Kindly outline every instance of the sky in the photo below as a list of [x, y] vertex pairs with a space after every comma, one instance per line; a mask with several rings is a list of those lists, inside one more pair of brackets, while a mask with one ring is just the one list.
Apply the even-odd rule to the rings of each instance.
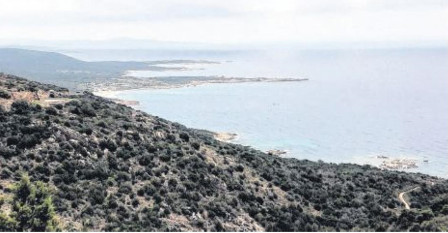
[[184, 43], [235, 44], [280, 43], [348, 43], [352, 42], [363, 43], [419, 43], [448, 42], [448, 0], [288, 0], [123, 0], [38, 0], [0, 0], [0, 42], [12, 44], [19, 41], [96, 41], [120, 39], [124, 38], [138, 40], [169, 41]]

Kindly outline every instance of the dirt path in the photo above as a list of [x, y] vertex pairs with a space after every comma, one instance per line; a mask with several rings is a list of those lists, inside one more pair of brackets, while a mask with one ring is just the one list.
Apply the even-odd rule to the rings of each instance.
[[[405, 208], [409, 210], [410, 208], [410, 204], [406, 202], [405, 198], [404, 200], [404, 195], [411, 192], [416, 190], [420, 188], [420, 186], [416, 186], [418, 187], [415, 187], [406, 191], [402, 192], [399, 193], [398, 197], [399, 201], [403, 203], [405, 206]], [[436, 183], [434, 181], [430, 180], [431, 181], [427, 181], [427, 184], [431, 184], [429, 185], [434, 186]]]
[[409, 210], [410, 208], [410, 204], [406, 202], [406, 200], [404, 198], [404, 194], [406, 194], [410, 192], [414, 191], [420, 188], [421, 187], [413, 187], [415, 188], [399, 193], [398, 198], [405, 206], [405, 208]]

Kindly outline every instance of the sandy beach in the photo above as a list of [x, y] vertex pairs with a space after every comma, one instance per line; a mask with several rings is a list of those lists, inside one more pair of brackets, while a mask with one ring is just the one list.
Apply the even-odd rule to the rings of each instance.
[[141, 103], [139, 101], [133, 100], [126, 100], [118, 98], [123, 91], [105, 90], [101, 90], [103, 91], [97, 91], [93, 92], [93, 94], [101, 97], [106, 98], [120, 104], [123, 104], [129, 106], [137, 106]]

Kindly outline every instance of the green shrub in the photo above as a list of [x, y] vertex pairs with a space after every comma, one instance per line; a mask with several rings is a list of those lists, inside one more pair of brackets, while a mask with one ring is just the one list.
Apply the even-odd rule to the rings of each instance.
[[56, 109], [52, 107], [48, 107], [45, 111], [45, 113], [49, 114], [50, 115], [57, 115], [58, 113]]
[[9, 231], [11, 232], [16, 230], [15, 226], [17, 225], [16, 221], [12, 218], [4, 213], [0, 213], [0, 231], [5, 232]]
[[0, 230], [5, 231], [56, 231], [61, 230], [55, 214], [54, 208], [49, 188], [41, 182], [31, 183], [27, 175], [24, 175], [19, 183], [13, 188], [12, 211], [9, 216], [2, 213], [0, 215]]
[[7, 91], [2, 89], [0, 89], [0, 98], [6, 99], [10, 99], [11, 98], [11, 94]]
[[190, 136], [186, 133], [184, 132], [179, 134], [179, 138], [187, 142], [189, 142]]
[[117, 145], [112, 140], [108, 139], [107, 140], [103, 139], [99, 142], [100, 149], [101, 148], [103, 150], [107, 148], [108, 150], [113, 152], [116, 151], [117, 147]]
[[198, 142], [194, 142], [191, 144], [192, 146], [195, 150], [199, 150], [200, 148], [200, 144]]
[[18, 100], [18, 101], [13, 102], [11, 106], [12, 111], [17, 114], [26, 114], [31, 110], [31, 106], [26, 101], [22, 100]]

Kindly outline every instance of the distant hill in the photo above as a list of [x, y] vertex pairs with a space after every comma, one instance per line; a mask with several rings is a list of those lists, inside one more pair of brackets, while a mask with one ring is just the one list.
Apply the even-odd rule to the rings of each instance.
[[13, 231], [17, 229], [9, 216], [22, 222], [28, 222], [31, 202], [24, 206], [14, 206], [14, 187], [24, 172], [28, 174], [32, 182], [40, 181], [51, 187], [52, 195], [49, 206], [53, 206], [62, 229], [66, 231], [446, 231], [448, 227], [448, 181], [423, 174], [381, 170], [370, 166], [316, 162], [273, 156], [245, 146], [217, 141], [210, 134], [153, 116], [90, 94], [72, 95], [63, 88], [31, 81], [8, 75], [0, 74], [0, 231]]
[[121, 62], [115, 61], [93, 62], [86, 62], [55, 52], [48, 52], [32, 50], [9, 48], [0, 48], [0, 72], [8, 73], [29, 78], [29, 79], [63, 86], [73, 90], [77, 89], [80, 83], [92, 82], [95, 79], [108, 79], [114, 77], [121, 76], [124, 71], [132, 69], [143, 69], [148, 68], [148, 63], [142, 62]]
[[[194, 76], [187, 75], [165, 76], [160, 72], [162, 76], [154, 77], [123, 77], [126, 71], [131, 70], [176, 71], [188, 69], [184, 64], [219, 64], [219, 62], [207, 60], [169, 60], [139, 61], [104, 61], [86, 62], [69, 56], [54, 52], [50, 52], [12, 48], [0, 48], [0, 72], [12, 74], [28, 78], [28, 79], [60, 86], [65, 87], [73, 91], [119, 90], [143, 88], [172, 88], [210, 83], [229, 83], [252, 82], [268, 82], [303, 81], [308, 79], [296, 78], [272, 78], [260, 77], [256, 78], [234, 77], [225, 77], [216, 75]], [[166, 66], [167, 64], [176, 66]]]

